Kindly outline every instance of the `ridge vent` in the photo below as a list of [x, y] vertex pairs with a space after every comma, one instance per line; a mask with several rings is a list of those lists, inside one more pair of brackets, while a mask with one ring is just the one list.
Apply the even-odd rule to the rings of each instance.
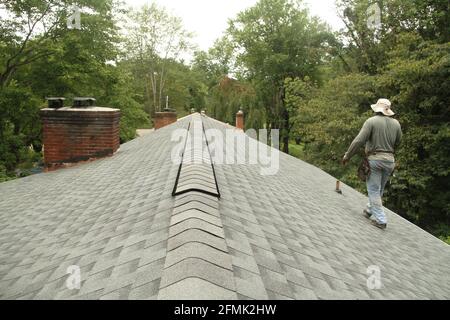
[[196, 191], [214, 196], [220, 199], [220, 194], [211, 155], [206, 137], [204, 126], [200, 115], [194, 114], [188, 128], [181, 162], [172, 194], [174, 196], [182, 194], [191, 191]]

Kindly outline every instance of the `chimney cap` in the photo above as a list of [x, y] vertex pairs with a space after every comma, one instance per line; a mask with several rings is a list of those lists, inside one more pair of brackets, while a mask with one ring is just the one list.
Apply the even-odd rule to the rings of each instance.
[[47, 97], [44, 99], [49, 100], [53, 100], [51, 101], [58, 100], [65, 100], [65, 97]]
[[47, 97], [44, 99], [46, 99], [48, 104], [48, 108], [51, 108], [56, 109], [60, 108], [64, 106], [64, 102], [65, 98], [63, 97]]
[[243, 114], [244, 113], [242, 109], [238, 109], [240, 110], [236, 113], [239, 114]]
[[74, 97], [73, 100], [73, 107], [85, 107], [94, 106], [95, 104], [96, 99], [92, 97]]

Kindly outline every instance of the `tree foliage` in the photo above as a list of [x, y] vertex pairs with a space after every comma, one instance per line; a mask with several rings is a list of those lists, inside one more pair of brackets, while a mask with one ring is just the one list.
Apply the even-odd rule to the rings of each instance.
[[318, 79], [318, 66], [322, 63], [324, 54], [331, 35], [327, 28], [318, 20], [309, 16], [307, 10], [303, 8], [301, 1], [281, 0], [260, 0], [256, 5], [238, 14], [237, 18], [230, 21], [228, 32], [238, 53], [237, 62], [243, 70], [242, 74], [245, 79], [252, 82], [258, 97], [258, 104], [264, 107], [268, 122], [266, 127], [280, 129], [284, 144], [284, 151], [288, 152], [289, 136], [292, 125], [292, 119], [294, 109], [288, 110], [285, 104], [285, 91], [284, 82], [287, 77], [303, 77], [308, 76], [313, 79]]
[[345, 64], [351, 68], [342, 68], [322, 85], [303, 78], [287, 80], [287, 102], [300, 111], [295, 119], [294, 134], [301, 137], [304, 145], [301, 157], [327, 171], [347, 183], [364, 192], [365, 186], [356, 178], [356, 168], [361, 158], [354, 159], [351, 166], [343, 168], [339, 163], [342, 156], [366, 119], [373, 114], [369, 106], [379, 98], [386, 97], [392, 101], [394, 110], [404, 132], [403, 142], [396, 154], [397, 169], [386, 192], [385, 205], [417, 224], [446, 239], [449, 233], [450, 218], [449, 203], [450, 132], [449, 127], [450, 44], [444, 35], [448, 25], [443, 24], [440, 19], [448, 14], [442, 1], [389, 1], [382, 7], [384, 18], [382, 27], [376, 34], [365, 25], [367, 1], [348, 0], [340, 1], [347, 25], [344, 35], [349, 43], [336, 49], [331, 65]]
[[[148, 122], [148, 117], [142, 111], [142, 106], [134, 100], [124, 74], [115, 65], [108, 62], [118, 59], [118, 28], [115, 16], [120, 8], [111, 0], [81, 1], [52, 1], [36, 0], [34, 1], [1, 1], [2, 17], [0, 24], [0, 111], [0, 180], [12, 179], [18, 174], [26, 174], [39, 159], [42, 141], [39, 114], [39, 109], [43, 107], [47, 96], [64, 96], [70, 99], [75, 96], [96, 96], [99, 105], [120, 107], [123, 113], [121, 131], [121, 142], [134, 138], [135, 128]], [[81, 30], [68, 30], [66, 22], [68, 15], [67, 7], [75, 2], [82, 7]]]
[[145, 95], [147, 99], [147, 109], [152, 116], [154, 112], [164, 109], [165, 99], [167, 95], [168, 64], [177, 61], [181, 53], [192, 48], [191, 40], [192, 34], [185, 29], [180, 18], [169, 14], [167, 10], [153, 2], [149, 5], [145, 5], [136, 10], [132, 9], [128, 14], [128, 19], [125, 31], [125, 55], [126, 59], [134, 62], [134, 69], [135, 77], [141, 79], [145, 86]]

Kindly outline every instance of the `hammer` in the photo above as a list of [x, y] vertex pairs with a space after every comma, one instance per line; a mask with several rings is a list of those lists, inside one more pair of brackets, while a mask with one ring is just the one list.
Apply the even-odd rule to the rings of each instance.
[[340, 182], [338, 179], [336, 182], [336, 187], [335, 191], [340, 194], [342, 194], [342, 190], [340, 188]]

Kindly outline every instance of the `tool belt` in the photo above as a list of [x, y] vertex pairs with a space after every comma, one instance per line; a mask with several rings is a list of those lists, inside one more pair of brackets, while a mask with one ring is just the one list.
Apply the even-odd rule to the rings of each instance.
[[372, 155], [376, 155], [378, 153], [389, 153], [394, 154], [394, 152], [390, 151], [378, 150], [374, 150], [376, 151], [370, 151], [364, 155], [364, 156], [358, 168], [358, 169], [357, 173], [360, 180], [365, 182], [369, 177], [370, 175], [370, 166], [369, 162], [368, 157]]
[[366, 157], [373, 155], [375, 155], [379, 153], [385, 153], [394, 154], [394, 152], [392, 151], [378, 150], [374, 150], [376, 151], [369, 151], [366, 155]]
[[358, 168], [358, 169], [357, 173], [360, 180], [365, 182], [369, 176], [370, 174], [370, 165], [367, 157], [365, 155], [362, 160]]

